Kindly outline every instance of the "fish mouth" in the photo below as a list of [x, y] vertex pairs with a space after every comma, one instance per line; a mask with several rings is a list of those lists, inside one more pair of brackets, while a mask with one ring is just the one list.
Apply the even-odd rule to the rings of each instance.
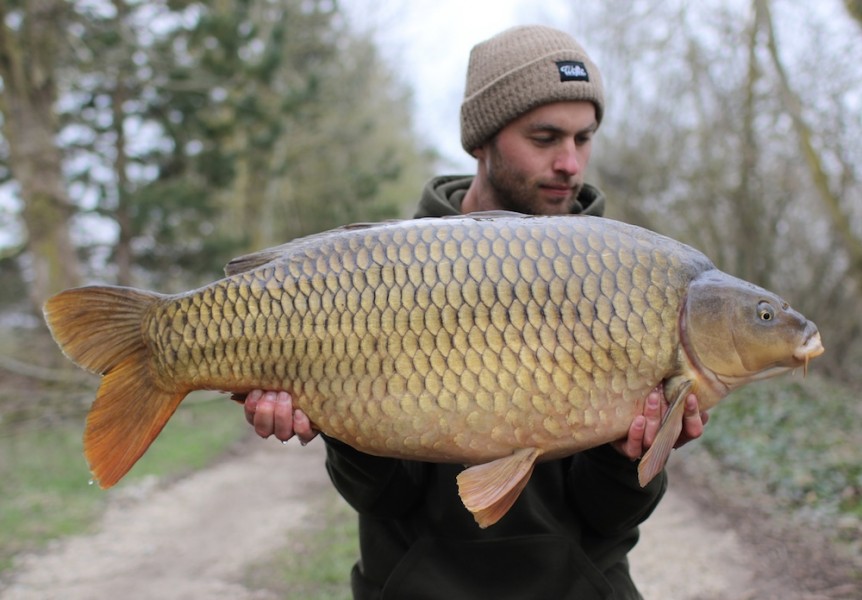
[[797, 360], [805, 362], [822, 354], [825, 352], [825, 348], [823, 347], [819, 331], [816, 331], [806, 339], [796, 350], [793, 355]]
[[802, 366], [803, 370], [803, 376], [807, 376], [809, 361], [825, 352], [821, 339], [819, 331], [815, 329], [796, 349], [791, 356], [755, 374], [750, 374], [740, 377], [736, 377], [728, 375], [715, 375], [716, 379], [729, 389], [733, 389], [744, 383], [768, 379], [795, 369]]
[[810, 360], [824, 353], [825, 349], [823, 345], [819, 331], [815, 330], [794, 352], [793, 357], [803, 365], [803, 373], [807, 375], [808, 365]]

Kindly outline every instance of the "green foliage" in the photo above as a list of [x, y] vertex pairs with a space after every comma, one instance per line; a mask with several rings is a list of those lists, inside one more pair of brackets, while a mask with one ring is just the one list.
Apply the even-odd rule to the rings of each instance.
[[[223, 108], [226, 121], [239, 125], [230, 140], [235, 153], [236, 178], [229, 193], [223, 194], [222, 230], [230, 231], [240, 227], [247, 235], [250, 250], [353, 221], [387, 218], [402, 214], [404, 203], [413, 203], [428, 173], [426, 157], [415, 140], [407, 107], [409, 96], [381, 60], [371, 40], [350, 30], [333, 2], [268, 4], [265, 11], [254, 5], [230, 13], [226, 22], [211, 15], [216, 36], [241, 35], [247, 51], [238, 51], [249, 76], [240, 86], [224, 83], [225, 101]], [[197, 31], [190, 44], [209, 49], [211, 39]]]
[[809, 377], [805, 381], [781, 379], [750, 385], [736, 392], [711, 413], [712, 418], [702, 441], [728, 467], [744, 472], [762, 483], [787, 505], [823, 516], [845, 513], [862, 516], [862, 417], [857, 392], [816, 377]]
[[134, 228], [140, 233], [136, 254], [136, 265], [146, 272], [160, 274], [153, 284], [167, 286], [171, 275], [177, 282], [177, 292], [190, 288], [195, 280], [189, 280], [188, 273], [201, 274], [201, 280], [207, 281], [221, 276], [226, 256], [238, 255], [246, 242], [242, 232], [234, 232], [236, 237], [212, 236], [215, 226], [211, 216], [219, 211], [214, 197], [194, 181], [182, 178], [173, 180], [159, 181], [143, 188], [132, 196]]
[[409, 95], [380, 58], [369, 36], [352, 31], [337, 3], [326, 0], [233, 0], [217, 3], [183, 1], [156, 5], [125, 0], [101, 7], [85, 2], [76, 3], [76, 22], [68, 32], [75, 51], [64, 67], [61, 112], [71, 190], [83, 213], [91, 213], [117, 225], [119, 237], [106, 248], [104, 239], [89, 239], [87, 253], [97, 271], [103, 262], [116, 262], [119, 282], [164, 286], [170, 282], [196, 282], [196, 273], [209, 280], [234, 255], [351, 221], [392, 217], [404, 213], [403, 204], [414, 202], [428, 173], [428, 156], [414, 137], [408, 109]]
[[21, 303], [26, 297], [26, 284], [19, 268], [14, 258], [0, 258], [0, 307], [5, 307], [14, 306]]
[[96, 494], [93, 487], [87, 485], [89, 474], [81, 454], [81, 424], [76, 422], [75, 426], [63, 426], [28, 432], [12, 431], [4, 427], [0, 436], [0, 529], [4, 532], [0, 540], [0, 571], [10, 566], [12, 557], [18, 553], [39, 548], [46, 542], [57, 537], [85, 530], [96, 517], [104, 505], [105, 496]]

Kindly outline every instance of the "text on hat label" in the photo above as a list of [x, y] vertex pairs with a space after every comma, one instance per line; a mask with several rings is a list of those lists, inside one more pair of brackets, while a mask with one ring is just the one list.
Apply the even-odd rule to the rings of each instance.
[[589, 81], [589, 76], [585, 64], [579, 61], [557, 61], [556, 64], [560, 73], [560, 81]]

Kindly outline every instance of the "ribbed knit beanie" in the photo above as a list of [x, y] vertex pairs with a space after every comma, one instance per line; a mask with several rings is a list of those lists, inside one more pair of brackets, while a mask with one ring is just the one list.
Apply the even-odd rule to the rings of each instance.
[[581, 46], [569, 34], [546, 26], [519, 26], [507, 30], [475, 46], [470, 53], [464, 100], [461, 107], [461, 130], [462, 146], [470, 154], [511, 121], [538, 106], [559, 101], [592, 101], [596, 108], [596, 118], [600, 124], [604, 110], [604, 97], [601, 77], [598, 69]]

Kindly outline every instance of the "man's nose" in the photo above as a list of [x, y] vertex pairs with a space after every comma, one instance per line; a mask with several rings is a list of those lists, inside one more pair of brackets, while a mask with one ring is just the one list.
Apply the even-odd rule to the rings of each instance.
[[562, 146], [559, 152], [556, 156], [553, 166], [554, 170], [569, 175], [576, 175], [582, 170], [574, 142], [570, 142]]

